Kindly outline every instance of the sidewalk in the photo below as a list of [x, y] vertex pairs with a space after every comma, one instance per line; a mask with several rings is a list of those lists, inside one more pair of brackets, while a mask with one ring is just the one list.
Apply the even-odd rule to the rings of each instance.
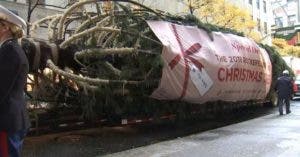
[[108, 155], [106, 157], [300, 157], [300, 100], [291, 102], [291, 106], [292, 114], [280, 116], [277, 112], [269, 115], [240, 123], [193, 135], [169, 141], [162, 142], [155, 144], [125, 151]]

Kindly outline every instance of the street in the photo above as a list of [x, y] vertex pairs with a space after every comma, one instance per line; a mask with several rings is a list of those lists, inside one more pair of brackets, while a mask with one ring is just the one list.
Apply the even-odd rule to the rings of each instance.
[[147, 146], [142, 147], [113, 154], [107, 155], [109, 157], [130, 157], [134, 156], [145, 157], [158, 157], [162, 156], [165, 157], [169, 156], [188, 157], [255, 157], [259, 156], [262, 157], [300, 157], [300, 99], [291, 102], [291, 107], [292, 113], [287, 115], [279, 116], [279, 113], [274, 111], [274, 113], [247, 121], [196, 134], [173, 140], [162, 142]]

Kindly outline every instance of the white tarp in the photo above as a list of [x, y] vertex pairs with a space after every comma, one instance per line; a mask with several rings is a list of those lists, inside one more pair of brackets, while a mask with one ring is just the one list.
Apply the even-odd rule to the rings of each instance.
[[229, 101], [259, 100], [265, 98], [270, 88], [272, 77], [272, 66], [268, 55], [266, 51], [258, 46], [254, 41], [245, 37], [241, 37], [236, 35], [217, 32], [213, 32], [213, 42], [209, 38], [207, 32], [196, 27], [179, 25], [163, 21], [148, 21], [148, 25], [164, 45], [162, 55], [164, 62], [163, 72], [159, 87], [152, 93], [151, 97], [161, 100], [172, 100], [181, 99], [188, 102], [197, 103], [203, 103], [209, 101], [214, 101], [218, 100]]

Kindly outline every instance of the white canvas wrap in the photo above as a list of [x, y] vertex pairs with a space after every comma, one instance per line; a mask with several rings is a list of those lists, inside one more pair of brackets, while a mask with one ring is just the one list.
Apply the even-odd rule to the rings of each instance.
[[161, 80], [158, 88], [152, 93], [151, 97], [161, 100], [182, 100], [193, 103], [204, 103], [208, 101], [218, 101], [216, 100], [232, 101], [261, 100], [265, 98], [270, 89], [272, 77], [272, 66], [268, 55], [266, 51], [258, 46], [254, 41], [248, 38], [235, 35], [216, 32], [211, 33], [214, 39], [213, 42], [205, 31], [196, 27], [179, 25], [163, 21], [148, 21], [148, 24], [163, 45], [162, 57], [164, 61], [164, 65]]

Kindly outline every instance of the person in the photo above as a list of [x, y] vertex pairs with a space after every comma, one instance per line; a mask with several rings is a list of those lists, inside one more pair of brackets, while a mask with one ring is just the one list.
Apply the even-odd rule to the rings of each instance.
[[22, 37], [24, 33], [26, 28], [26, 24], [24, 20], [15, 14], [11, 11], [0, 5], [0, 75], [1, 73], [0, 82], [0, 157], [20, 157], [21, 155], [22, 144], [25, 136], [30, 127], [30, 123], [27, 111], [26, 110], [26, 105], [24, 92], [24, 88], [26, 84], [27, 75], [28, 71], [28, 63], [27, 58], [24, 52], [21, 47], [18, 43], [17, 39]]
[[285, 102], [286, 108], [286, 114], [287, 114], [291, 113], [290, 106], [290, 99], [292, 95], [293, 86], [292, 84], [292, 80], [289, 76], [289, 72], [288, 70], [284, 70], [283, 73], [283, 75], [278, 78], [275, 86], [275, 90], [277, 91], [278, 96], [278, 100], [277, 104], [279, 108], [279, 114], [282, 115], [283, 115], [283, 106]]

